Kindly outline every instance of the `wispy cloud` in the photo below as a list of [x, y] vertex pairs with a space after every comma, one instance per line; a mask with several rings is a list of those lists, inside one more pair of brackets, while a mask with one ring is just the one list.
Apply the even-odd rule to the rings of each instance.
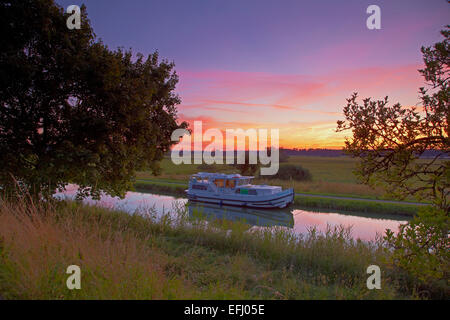
[[183, 101], [179, 109], [181, 113], [180, 118], [187, 121], [203, 120], [206, 128], [214, 127], [219, 129], [232, 128], [280, 128], [280, 138], [285, 145], [302, 147], [317, 146], [335, 146], [343, 144], [344, 136], [336, 133], [334, 129], [337, 120], [342, 118], [342, 109], [348, 97], [355, 91], [359, 92], [361, 97], [370, 97], [381, 99], [388, 95], [393, 103], [399, 102], [406, 105], [416, 105], [418, 101], [418, 88], [423, 82], [417, 70], [422, 66], [414, 64], [394, 67], [376, 67], [344, 70], [316, 76], [222, 71], [180, 72], [181, 84], [178, 90]]

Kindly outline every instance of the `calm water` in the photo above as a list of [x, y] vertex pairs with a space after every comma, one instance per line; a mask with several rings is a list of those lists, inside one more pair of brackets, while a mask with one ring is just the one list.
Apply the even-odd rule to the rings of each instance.
[[[293, 207], [286, 209], [262, 210], [243, 208], [211, 205], [198, 203], [189, 203], [187, 199], [155, 194], [134, 192], [128, 192], [124, 200], [104, 195], [100, 200], [85, 199], [84, 203], [98, 205], [109, 208], [123, 210], [130, 213], [146, 213], [150, 210], [158, 215], [167, 214], [177, 207], [188, 205], [190, 216], [198, 212], [209, 217], [223, 218], [234, 221], [243, 219], [253, 226], [262, 227], [280, 226], [293, 229], [297, 233], [307, 233], [308, 229], [315, 227], [319, 231], [325, 231], [328, 226], [337, 226], [352, 227], [352, 237], [364, 240], [374, 240], [377, 234], [383, 234], [387, 228], [397, 233], [399, 225], [408, 222], [404, 220], [398, 220], [399, 217], [362, 214], [335, 212], [321, 212], [305, 210]], [[57, 198], [73, 198], [76, 193], [77, 187], [72, 185], [67, 187], [66, 192], [57, 194]]]

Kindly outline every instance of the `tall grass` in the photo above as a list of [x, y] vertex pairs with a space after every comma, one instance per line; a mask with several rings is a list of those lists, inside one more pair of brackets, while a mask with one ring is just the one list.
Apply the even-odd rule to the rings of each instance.
[[[377, 299], [412, 298], [411, 292], [405, 292], [393, 274], [385, 273], [382, 277], [382, 290], [368, 290], [366, 286], [366, 268], [372, 264], [383, 265], [387, 253], [379, 242], [354, 241], [349, 235], [349, 230], [341, 228], [331, 229], [322, 234], [312, 229], [307, 236], [300, 237], [286, 229], [264, 229], [252, 228], [244, 222], [232, 222], [225, 220], [204, 221], [199, 211], [197, 218], [189, 218], [184, 207], [175, 208], [171, 214], [157, 220], [151, 215], [130, 215], [123, 212], [82, 205], [74, 202], [41, 203], [34, 204], [27, 200], [13, 202], [2, 199], [0, 204], [0, 295], [7, 299], [261, 299]], [[68, 290], [65, 283], [68, 276], [65, 272], [67, 267], [74, 264], [80, 266], [82, 273], [82, 290]]]
[[[164, 274], [164, 268], [168, 258], [156, 248], [146, 244], [152, 242], [150, 233], [137, 239], [134, 230], [123, 225], [112, 225], [112, 221], [103, 215], [86, 223], [86, 215], [101, 213], [101, 208], [59, 205], [55, 207], [47, 207], [43, 205], [34, 206], [25, 202], [11, 203], [2, 201], [0, 208], [0, 232], [1, 246], [0, 287], [3, 298], [38, 299], [92, 299], [160, 299], [193, 298], [182, 279], [171, 279]], [[80, 266], [82, 271], [82, 290], [68, 290], [65, 283], [68, 276], [65, 272], [67, 267], [74, 264]]]

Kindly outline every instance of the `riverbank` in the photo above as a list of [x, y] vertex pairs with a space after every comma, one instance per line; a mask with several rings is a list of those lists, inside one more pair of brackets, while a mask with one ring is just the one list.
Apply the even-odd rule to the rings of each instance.
[[[177, 219], [164, 218], [158, 221], [142, 216], [69, 202], [62, 202], [51, 205], [20, 203], [10, 203], [1, 201], [0, 207], [0, 294], [6, 299], [407, 299], [414, 298], [413, 290], [400, 280], [402, 276], [386, 263], [389, 253], [382, 248], [380, 243], [355, 241], [348, 236], [347, 230], [337, 229], [321, 234], [311, 231], [309, 235], [298, 240], [291, 232], [280, 229], [275, 231], [263, 230], [250, 232], [247, 224], [225, 221], [211, 221], [207, 225], [201, 220], [190, 220], [182, 210], [177, 213]], [[366, 284], [367, 277], [366, 268], [373, 264], [379, 265], [383, 269], [382, 290], [368, 290]], [[82, 274], [82, 290], [68, 290], [65, 284], [67, 278], [66, 267], [74, 264], [80, 266]]]
[[[357, 166], [358, 160], [348, 157], [319, 157], [297, 156], [290, 156], [286, 162], [280, 164], [280, 167], [287, 165], [300, 166], [308, 170], [312, 176], [312, 181], [283, 180], [279, 179], [266, 179], [257, 176], [254, 181], [257, 184], [265, 184], [278, 185], [284, 188], [294, 188], [296, 193], [327, 196], [346, 197], [352, 197], [361, 199], [390, 200], [394, 201], [398, 200], [391, 194], [386, 194], [385, 190], [381, 187], [372, 187], [360, 183], [354, 173]], [[156, 177], [149, 171], [137, 172], [137, 180], [148, 180], [162, 182], [186, 183], [191, 175], [203, 171], [229, 173], [235, 173], [237, 169], [232, 166], [215, 164], [206, 166], [205, 165], [187, 164], [176, 165], [171, 161], [170, 157], [165, 157], [161, 162], [161, 175]], [[416, 201], [412, 196], [404, 200], [407, 201]]]
[[[294, 201], [295, 205], [306, 208], [319, 209], [327, 209], [366, 213], [372, 213], [407, 216], [412, 217], [419, 211], [420, 205], [406, 203], [392, 202], [385, 200], [363, 199], [350, 199], [343, 197], [330, 196], [324, 195], [296, 195]], [[154, 180], [138, 180], [134, 185], [137, 190], [145, 192], [161, 192], [167, 194], [181, 197], [185, 197], [185, 191], [188, 186], [186, 182], [178, 182]]]

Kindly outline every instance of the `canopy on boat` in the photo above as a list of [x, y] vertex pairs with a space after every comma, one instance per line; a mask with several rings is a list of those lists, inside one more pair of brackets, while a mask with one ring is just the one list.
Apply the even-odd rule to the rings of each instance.
[[193, 175], [191, 176], [203, 179], [237, 179], [241, 180], [248, 179], [252, 179], [255, 177], [251, 176], [242, 176], [239, 174], [232, 174], [214, 173], [201, 172]]

